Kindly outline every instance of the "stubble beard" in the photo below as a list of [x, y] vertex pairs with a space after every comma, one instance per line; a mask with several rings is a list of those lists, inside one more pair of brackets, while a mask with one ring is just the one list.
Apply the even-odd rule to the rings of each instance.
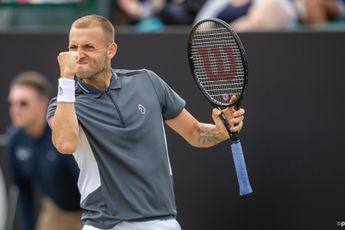
[[82, 71], [77, 73], [77, 77], [81, 79], [87, 79], [92, 80], [90, 79], [95, 79], [99, 76], [106, 71], [106, 63], [102, 63], [102, 65], [97, 65], [97, 69], [93, 68], [90, 65], [90, 69], [85, 71]]
[[77, 73], [77, 77], [81, 79], [81, 80], [86, 79], [96, 79], [100, 74], [104, 72], [104, 67], [101, 69], [99, 69], [95, 71], [90, 71], [79, 73]]

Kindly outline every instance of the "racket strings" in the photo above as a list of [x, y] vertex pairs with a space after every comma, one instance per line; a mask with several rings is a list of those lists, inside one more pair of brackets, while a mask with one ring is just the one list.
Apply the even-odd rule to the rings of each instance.
[[243, 88], [245, 76], [245, 67], [243, 66], [242, 53], [236, 40], [228, 29], [214, 22], [206, 22], [199, 25], [195, 30], [191, 44], [191, 58], [193, 62], [195, 75], [198, 83], [205, 92], [218, 104], [229, 105], [232, 94], [238, 97], [241, 95]]

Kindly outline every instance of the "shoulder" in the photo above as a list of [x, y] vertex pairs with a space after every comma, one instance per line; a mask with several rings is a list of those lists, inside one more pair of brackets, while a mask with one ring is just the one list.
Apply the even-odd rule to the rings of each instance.
[[120, 69], [117, 69], [113, 70], [114, 73], [121, 82], [125, 84], [132, 83], [138, 84], [143, 86], [148, 83], [152, 86], [157, 87], [157, 85], [158, 85], [162, 84], [163, 80], [154, 72], [151, 70], [146, 69], [130, 70]]
[[121, 69], [113, 69], [113, 71], [117, 76], [117, 77], [121, 78], [136, 77], [145, 77], [149, 76], [156, 75], [153, 71], [146, 69], [137, 69], [133, 70]]
[[21, 136], [23, 132], [22, 130], [17, 128], [13, 126], [9, 126], [11, 127], [8, 127], [5, 134], [6, 134], [6, 142], [8, 143], [12, 142], [17, 138]]
[[166, 84], [163, 79], [160, 78], [156, 73], [151, 70], [147, 69], [130, 70], [126, 70], [120, 69], [122, 70], [114, 70], [114, 72], [117, 76], [120, 81], [125, 84], [130, 82], [131, 86], [136, 85], [140, 87], [144, 88], [149, 85], [155, 89], [155, 91], [160, 91], [161, 88], [165, 89]]
[[20, 144], [26, 143], [26, 142], [28, 139], [27, 135], [25, 133], [22, 129], [17, 128], [13, 126], [8, 127], [5, 134], [5, 147], [6, 153], [12, 155], [12, 153], [14, 150], [15, 146], [22, 145]]

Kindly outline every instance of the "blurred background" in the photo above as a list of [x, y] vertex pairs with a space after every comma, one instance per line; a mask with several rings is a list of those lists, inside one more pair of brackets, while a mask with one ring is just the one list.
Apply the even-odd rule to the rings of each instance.
[[211, 149], [194, 149], [171, 130], [167, 129], [168, 144], [174, 175], [178, 219], [184, 230], [226, 230], [230, 229], [289, 230], [315, 229], [320, 230], [342, 229], [345, 224], [345, 153], [344, 149], [345, 127], [345, 77], [343, 68], [345, 59], [345, 9], [343, 0], [100, 0], [0, 0], [0, 112], [0, 230], [20, 230], [17, 209], [18, 191], [8, 172], [8, 163], [5, 158], [6, 130], [10, 124], [8, 98], [10, 83], [19, 72], [31, 70], [43, 73], [56, 89], [59, 71], [56, 57], [59, 52], [67, 50], [69, 25], [76, 19], [86, 14], [98, 14], [106, 17], [114, 24], [116, 31], [115, 39], [119, 47], [118, 53], [113, 62], [113, 67], [133, 69], [146, 68], [156, 72], [187, 101], [187, 109], [201, 121], [211, 122], [211, 108], [194, 84], [189, 68], [187, 56], [188, 33], [194, 23], [205, 18], [218, 17], [230, 23], [239, 34], [247, 53], [249, 65], [249, 83], [243, 104], [246, 110], [245, 125], [240, 135], [245, 153], [248, 171], [254, 193], [240, 198], [229, 143], [223, 143]]
[[98, 14], [107, 17], [115, 24], [122, 27], [130, 25], [139, 31], [161, 31], [170, 26], [187, 26], [205, 18], [216, 17], [231, 23], [237, 31], [255, 31], [309, 29], [344, 29], [345, 8], [343, 0], [98, 0], [0, 0], [0, 30], [5, 31], [60, 31], [66, 30], [74, 19], [87, 14]]

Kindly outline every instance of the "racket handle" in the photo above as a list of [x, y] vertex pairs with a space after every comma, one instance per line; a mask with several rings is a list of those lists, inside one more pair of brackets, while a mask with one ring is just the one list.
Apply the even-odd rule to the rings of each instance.
[[221, 113], [221, 116], [220, 117], [225, 127], [229, 134], [230, 138], [231, 141], [233, 142], [237, 142], [239, 140], [238, 133], [236, 132], [232, 132], [230, 128], [230, 125], [227, 120], [224, 114], [225, 113]]
[[[237, 142], [239, 139], [238, 134], [237, 132], [233, 132], [231, 131], [231, 127], [224, 113], [222, 112], [220, 116], [221, 119], [225, 127], [229, 134], [230, 138], [231, 141], [233, 142]], [[238, 105], [234, 105], [235, 110], [237, 110], [240, 108], [236, 106]], [[216, 107], [220, 110], [222, 110], [222, 108], [220, 107]]]
[[231, 147], [233, 158], [237, 176], [238, 183], [239, 185], [240, 195], [246, 195], [252, 193], [252, 189], [249, 180], [246, 167], [241, 144], [239, 140], [235, 142], [232, 142]]

